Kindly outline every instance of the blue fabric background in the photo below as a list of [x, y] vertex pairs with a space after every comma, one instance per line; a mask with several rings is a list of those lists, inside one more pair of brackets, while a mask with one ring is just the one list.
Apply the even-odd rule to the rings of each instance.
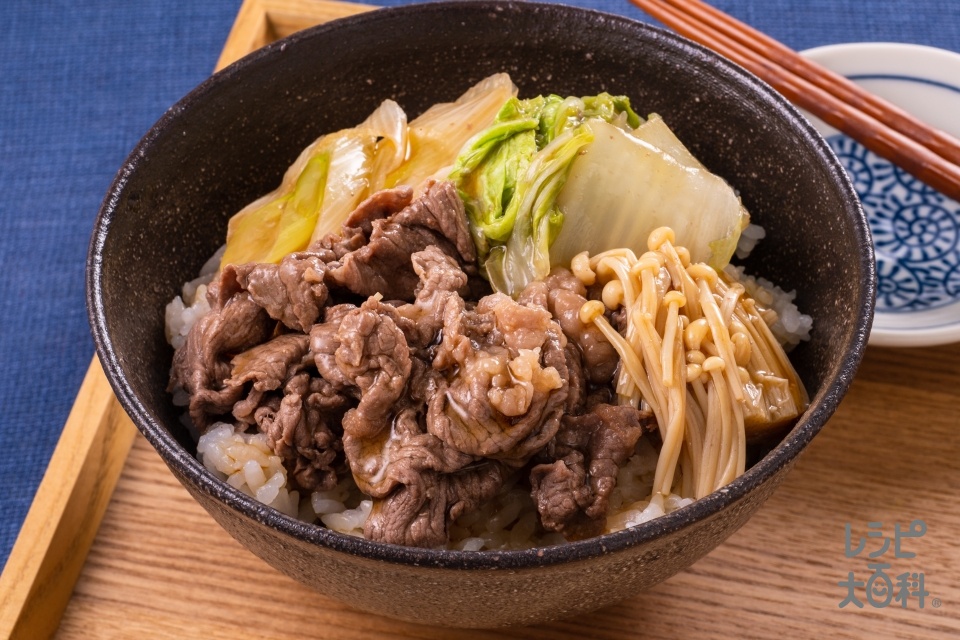
[[[112, 177], [136, 141], [166, 109], [212, 71], [241, 0], [198, 2], [191, 0], [90, 0], [78, 3], [59, 0], [5, 0], [0, 30], [0, 300], [0, 539], [0, 565], [4, 565], [94, 352], [84, 306], [84, 259], [95, 214]], [[960, 52], [960, 2], [925, 0], [715, 0], [715, 5], [797, 49], [842, 42], [889, 41], [920, 43]], [[626, 0], [573, 0], [568, 3], [647, 19]], [[383, 5], [407, 4], [404, 0], [368, 1]]]

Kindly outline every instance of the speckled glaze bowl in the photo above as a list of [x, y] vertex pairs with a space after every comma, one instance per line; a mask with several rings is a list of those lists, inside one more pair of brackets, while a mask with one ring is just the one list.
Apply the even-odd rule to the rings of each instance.
[[[149, 131], [124, 164], [106, 197], [95, 226], [87, 265], [89, 313], [99, 355], [120, 402], [178, 479], [227, 531], [272, 566], [328, 595], [371, 612], [430, 624], [477, 627], [530, 623], [595, 609], [646, 589], [697, 561], [745, 523], [776, 487], [839, 404], [859, 364], [873, 315], [875, 272], [866, 222], [851, 184], [825, 142], [801, 116], [774, 91], [738, 67], [675, 35], [623, 18], [563, 6], [527, 3], [455, 2], [379, 10], [305, 31], [261, 50], [212, 77], [180, 101]], [[195, 458], [195, 447], [165, 389], [173, 350], [164, 341], [163, 308], [222, 242], [229, 215], [274, 186], [301, 149], [321, 133], [355, 125], [387, 97], [397, 100], [412, 117], [434, 102], [451, 100], [477, 80], [497, 71], [509, 71], [524, 97], [543, 92], [583, 95], [606, 91], [630, 95], [639, 112], [660, 112], [701, 161], [734, 185], [767, 237], [752, 254], [747, 268], [798, 292], [797, 304], [816, 319], [812, 340], [793, 351], [793, 359], [812, 397], [812, 404], [789, 434], [734, 483], [686, 508], [630, 530], [561, 546], [510, 552], [460, 552], [406, 548], [348, 537], [283, 516], [212, 477]]]

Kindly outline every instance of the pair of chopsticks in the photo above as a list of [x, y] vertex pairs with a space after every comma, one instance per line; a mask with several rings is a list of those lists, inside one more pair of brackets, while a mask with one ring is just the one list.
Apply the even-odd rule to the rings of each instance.
[[629, 0], [635, 5], [681, 34], [732, 60], [767, 82], [792, 102], [859, 142], [868, 149], [894, 163], [918, 179], [949, 197], [960, 201], [960, 140], [924, 123], [896, 106], [870, 93], [843, 77], [803, 57], [784, 45], [700, 0]]

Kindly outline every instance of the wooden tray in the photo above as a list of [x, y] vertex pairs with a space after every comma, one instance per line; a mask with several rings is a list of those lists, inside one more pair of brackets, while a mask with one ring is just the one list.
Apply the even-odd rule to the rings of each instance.
[[[960, 637], [960, 503], [955, 499], [960, 489], [960, 344], [940, 348], [892, 350], [871, 348], [846, 400], [773, 497], [744, 528], [695, 566], [647, 592], [590, 615], [538, 627], [466, 632], [403, 623], [361, 612], [315, 593], [273, 570], [234, 541], [188, 495], [122, 412], [94, 359], [0, 582], [0, 638], [126, 638], [287, 638], [302, 637], [517, 638], [830, 637], [911, 638]], [[218, 69], [267, 42], [314, 24], [370, 9], [361, 5], [311, 0], [245, 0], [218, 63]], [[917, 596], [881, 607], [882, 597], [868, 599], [864, 584], [853, 591], [864, 607], [842, 606], [849, 576], [866, 583], [873, 573], [870, 562], [887, 562], [886, 575], [923, 574], [925, 594], [922, 609]], [[868, 538], [868, 532], [881, 532], [888, 539], [917, 519], [926, 523], [925, 535], [903, 540], [901, 558], [894, 557], [894, 544], [876, 560], [866, 557], [881, 550], [881, 538]], [[846, 525], [854, 548], [863, 537], [867, 545], [859, 555], [848, 556]]]

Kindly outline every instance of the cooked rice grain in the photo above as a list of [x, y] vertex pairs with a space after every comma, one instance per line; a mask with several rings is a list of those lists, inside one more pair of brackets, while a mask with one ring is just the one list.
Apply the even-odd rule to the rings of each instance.
[[266, 434], [236, 433], [232, 425], [225, 423], [215, 423], [198, 441], [197, 452], [204, 466], [220, 479], [259, 501], [292, 517], [297, 517], [299, 513], [299, 494], [295, 491], [288, 491], [286, 472], [279, 457], [274, 454], [267, 445]]

